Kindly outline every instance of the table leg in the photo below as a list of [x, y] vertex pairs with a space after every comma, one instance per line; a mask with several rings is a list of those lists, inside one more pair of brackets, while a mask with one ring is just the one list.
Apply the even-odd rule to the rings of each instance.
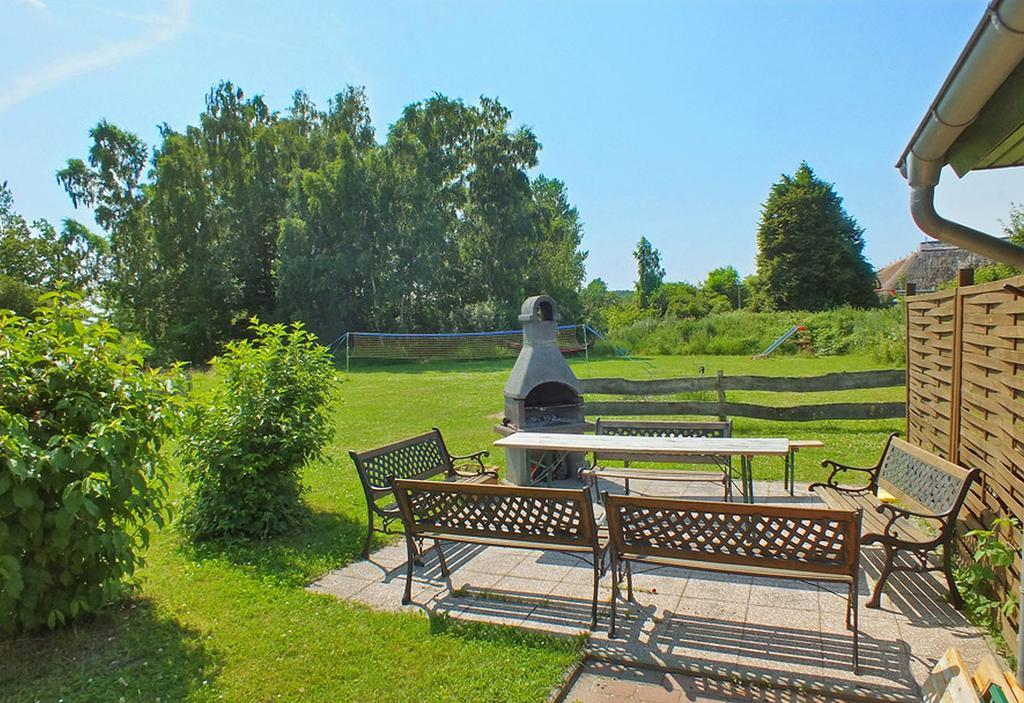
[[750, 456], [744, 455], [741, 458], [741, 480], [743, 491], [743, 498], [745, 503], [754, 503], [753, 494], [752, 461]]
[[791, 497], [795, 495], [795, 465], [796, 449], [790, 449], [788, 456], [787, 454], [788, 464], [788, 473], [789, 477], [788, 484], [789, 494]]

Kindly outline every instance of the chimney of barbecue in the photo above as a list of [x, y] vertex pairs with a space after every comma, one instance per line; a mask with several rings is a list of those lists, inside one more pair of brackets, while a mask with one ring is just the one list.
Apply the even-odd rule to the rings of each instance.
[[523, 330], [523, 346], [504, 388], [506, 424], [521, 429], [545, 425], [582, 424], [582, 387], [561, 353], [557, 340], [557, 322], [559, 318], [557, 304], [549, 295], [537, 295], [529, 298], [523, 303], [519, 317]]

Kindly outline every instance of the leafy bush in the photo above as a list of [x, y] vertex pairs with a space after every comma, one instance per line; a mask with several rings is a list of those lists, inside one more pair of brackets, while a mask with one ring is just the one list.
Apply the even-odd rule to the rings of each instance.
[[[791, 326], [802, 325], [808, 328], [806, 335], [810, 351], [819, 356], [843, 354], [859, 351], [872, 353], [880, 362], [897, 364], [905, 360], [903, 320], [902, 310], [898, 307], [868, 310], [845, 307], [821, 312], [755, 312], [744, 310], [710, 314], [698, 319], [679, 318], [669, 315], [661, 319], [624, 307], [609, 316], [609, 341], [631, 353], [652, 354], [706, 355], [751, 355], [760, 352]], [[774, 354], [798, 353], [803, 347], [795, 340], [779, 348]]]
[[1005, 530], [1019, 529], [1020, 523], [1014, 518], [996, 517], [989, 529], [975, 529], [964, 534], [965, 538], [974, 541], [975, 546], [968, 563], [956, 569], [954, 576], [972, 620], [994, 635], [999, 633], [997, 616], [1001, 614], [1005, 617], [1010, 616], [1018, 606], [1017, 596], [1011, 593], [1001, 604], [994, 590], [997, 577], [996, 570], [1004, 570], [1012, 565], [1016, 556], [1016, 550], [1000, 539], [1000, 533]]
[[188, 489], [179, 520], [185, 533], [194, 539], [219, 538], [267, 538], [283, 532], [304, 519], [299, 471], [306, 463], [319, 457], [333, 430], [327, 410], [335, 389], [335, 375], [329, 352], [298, 324], [290, 326], [262, 324], [255, 320], [251, 326], [255, 339], [228, 343], [225, 353], [211, 362], [222, 382], [207, 390], [193, 392], [186, 407], [184, 433], [179, 449]]
[[65, 622], [84, 613], [95, 612], [138, 585], [132, 576], [143, 561], [140, 551], [148, 544], [147, 523], [164, 524], [166, 489], [160, 445], [173, 429], [181, 383], [177, 373], [163, 374], [143, 367], [144, 345], [103, 322], [90, 321], [78, 295], [58, 291], [42, 296], [34, 317], [27, 318], [0, 311], [0, 631], [6, 634]]

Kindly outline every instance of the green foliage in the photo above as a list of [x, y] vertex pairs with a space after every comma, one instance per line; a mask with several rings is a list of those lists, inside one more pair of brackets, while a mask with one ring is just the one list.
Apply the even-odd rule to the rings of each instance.
[[633, 253], [634, 258], [637, 264], [637, 280], [635, 284], [634, 305], [641, 310], [647, 307], [653, 294], [661, 285], [665, 275], [665, 270], [662, 265], [660, 253], [645, 237], [641, 237]]
[[191, 539], [226, 538], [270, 538], [303, 521], [305, 515], [299, 472], [309, 462], [317, 459], [334, 432], [328, 409], [335, 392], [335, 375], [329, 352], [299, 325], [270, 325], [253, 320], [251, 327], [254, 339], [228, 343], [226, 352], [213, 360], [213, 368], [224, 380], [218, 387], [193, 392], [185, 411], [185, 428], [179, 450], [189, 491], [183, 502], [180, 524]]
[[757, 267], [762, 304], [766, 309], [787, 310], [823, 310], [846, 305], [858, 307], [876, 307], [877, 300], [874, 290], [875, 276], [872, 268], [863, 255], [864, 242], [862, 229], [843, 207], [842, 200], [831, 184], [817, 178], [805, 161], [793, 175], [785, 175], [773, 186], [763, 207], [757, 235], [758, 243]]
[[[607, 315], [612, 323], [608, 331], [610, 341], [632, 353], [648, 354], [711, 355], [750, 355], [760, 352], [791, 326], [802, 325], [809, 329], [801, 336], [810, 352], [818, 356], [830, 356], [858, 352], [872, 353], [876, 360], [887, 365], [897, 365], [903, 362], [905, 355], [902, 311], [898, 308], [867, 310], [846, 307], [828, 311], [812, 312], [799, 311], [758, 313], [746, 310], [711, 312], [700, 317], [655, 316], [650, 312], [621, 307]], [[795, 339], [773, 353], [779, 355], [798, 353], [802, 350], [799, 339]], [[665, 289], [676, 284], [665, 284]]]
[[176, 373], [163, 374], [143, 367], [144, 345], [103, 322], [90, 320], [77, 295], [62, 291], [43, 295], [32, 319], [0, 313], [0, 530], [0, 633], [60, 625], [85, 613], [94, 613], [138, 584], [133, 578], [149, 540], [147, 523], [164, 524], [166, 488], [161, 449], [175, 422], [180, 384]]
[[[1024, 207], [1016, 203], [1011, 205], [1009, 215], [1009, 222], [1003, 222], [1003, 233], [1010, 241], [1020, 246], [1024, 246]], [[975, 283], [981, 283], [990, 282], [1020, 275], [1024, 272], [1007, 264], [995, 264], [990, 266], [980, 267], [975, 271]], [[951, 283], [955, 285], [955, 278]]]
[[988, 529], [969, 530], [964, 536], [973, 541], [975, 546], [968, 563], [955, 569], [954, 576], [972, 621], [983, 627], [993, 635], [1000, 636], [999, 615], [1009, 618], [1019, 605], [1017, 595], [1009, 594], [1004, 602], [998, 601], [994, 588], [998, 572], [1012, 565], [1016, 556], [1016, 550], [999, 537], [1004, 530], [1019, 530], [1020, 524], [1016, 518], [996, 517]]
[[467, 325], [510, 326], [524, 296], [545, 292], [556, 296], [568, 320], [582, 312], [578, 294], [583, 281], [582, 223], [561, 181], [540, 176], [531, 181], [527, 172], [536, 166], [540, 145], [529, 128], [512, 126], [512, 113], [496, 100], [483, 98], [474, 106], [441, 95], [407, 106], [382, 143], [376, 142], [364, 90], [348, 87], [321, 112], [303, 92], [297, 92], [287, 113], [272, 112], [260, 96], [247, 97], [234, 85], [224, 81], [211, 90], [197, 124], [178, 132], [165, 125], [152, 158], [138, 137], [102, 121], [93, 130], [88, 160], [70, 160], [57, 176], [76, 205], [90, 206], [111, 240], [111, 303], [115, 317], [153, 343], [157, 357], [206, 362], [225, 341], [245, 337], [248, 318], [302, 321], [315, 335], [332, 339], [343, 330], [440, 331]]
[[725, 266], [710, 270], [701, 288], [710, 295], [726, 299], [732, 309], [738, 309], [750, 304], [750, 291], [745, 281], [741, 279], [737, 270], [732, 266]]
[[600, 278], [595, 278], [583, 289], [580, 295], [582, 308], [582, 321], [600, 330], [608, 329], [607, 313], [619, 304], [619, 296], [608, 289], [607, 284]]
[[48, 221], [41, 219], [29, 224], [24, 217], [14, 211], [13, 196], [6, 183], [0, 183], [0, 309], [12, 310], [22, 316], [30, 315], [40, 293], [62, 286], [67, 290], [78, 291], [87, 296], [97, 291], [106, 274], [107, 242], [73, 220], [65, 220], [59, 233]]

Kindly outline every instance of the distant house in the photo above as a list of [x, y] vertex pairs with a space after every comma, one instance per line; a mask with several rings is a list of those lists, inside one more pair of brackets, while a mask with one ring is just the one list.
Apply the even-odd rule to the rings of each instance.
[[877, 275], [879, 292], [886, 294], [893, 295], [904, 290], [906, 283], [914, 283], [920, 292], [933, 290], [956, 278], [958, 270], [962, 268], [977, 268], [994, 264], [992, 260], [975, 253], [941, 241], [929, 240], [920, 243], [916, 251], [882, 268]]

